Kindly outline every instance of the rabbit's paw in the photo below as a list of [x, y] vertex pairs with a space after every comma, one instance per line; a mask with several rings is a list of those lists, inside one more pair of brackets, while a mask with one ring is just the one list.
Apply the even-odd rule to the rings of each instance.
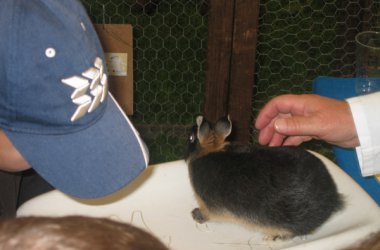
[[192, 216], [195, 221], [201, 224], [206, 222], [209, 219], [204, 216], [199, 208], [196, 208], [192, 210]]
[[263, 240], [268, 241], [287, 241], [292, 239], [293, 237], [294, 239], [294, 235], [290, 233], [285, 232], [281, 234], [266, 234], [263, 238]]

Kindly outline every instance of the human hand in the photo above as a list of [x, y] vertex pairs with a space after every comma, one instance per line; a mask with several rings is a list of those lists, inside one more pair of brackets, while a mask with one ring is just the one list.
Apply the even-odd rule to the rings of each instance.
[[256, 119], [255, 126], [259, 131], [258, 140], [260, 144], [272, 146], [291, 145], [298, 145], [306, 141], [313, 139], [323, 140], [329, 143], [343, 147], [354, 147], [359, 146], [359, 142], [354, 122], [349, 105], [347, 102], [310, 94], [302, 95], [282, 95], [274, 98], [266, 104], [260, 112]]

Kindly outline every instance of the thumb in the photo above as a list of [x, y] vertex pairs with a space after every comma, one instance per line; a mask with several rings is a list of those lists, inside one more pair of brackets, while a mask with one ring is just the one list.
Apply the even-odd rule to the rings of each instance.
[[312, 122], [310, 117], [306, 117], [296, 116], [297, 117], [281, 118], [277, 119], [274, 123], [274, 127], [277, 132], [284, 135], [291, 136], [309, 136], [316, 135], [317, 129], [315, 123]]

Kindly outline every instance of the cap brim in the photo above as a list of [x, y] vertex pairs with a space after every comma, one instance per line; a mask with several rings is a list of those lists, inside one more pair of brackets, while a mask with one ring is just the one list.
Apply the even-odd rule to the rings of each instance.
[[148, 159], [146, 148], [135, 129], [116, 103], [111, 95], [108, 95], [107, 106], [103, 117], [87, 128], [74, 133], [59, 135], [42, 135], [21, 133], [3, 130], [23, 156], [38, 173], [52, 185], [63, 192], [76, 197], [85, 198], [95, 198], [105, 196], [118, 190], [129, 183], [145, 169]]

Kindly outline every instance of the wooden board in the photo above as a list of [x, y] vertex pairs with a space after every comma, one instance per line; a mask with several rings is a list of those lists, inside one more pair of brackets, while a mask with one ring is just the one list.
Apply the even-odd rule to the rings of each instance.
[[106, 62], [108, 69], [109, 85], [110, 91], [114, 96], [117, 101], [127, 115], [133, 115], [133, 33], [132, 35], [133, 30], [131, 24], [96, 24], [95, 27], [102, 45], [104, 52], [105, 52]]
[[229, 114], [232, 120], [234, 129], [233, 131], [234, 141], [245, 144], [249, 142], [250, 138], [250, 129], [252, 121], [252, 96], [254, 80], [258, 20], [259, 12], [259, 1], [236, 0], [232, 1], [226, 0], [210, 0], [208, 44], [207, 64], [206, 73], [204, 114], [206, 118], [212, 122], [214, 122], [221, 117]]

